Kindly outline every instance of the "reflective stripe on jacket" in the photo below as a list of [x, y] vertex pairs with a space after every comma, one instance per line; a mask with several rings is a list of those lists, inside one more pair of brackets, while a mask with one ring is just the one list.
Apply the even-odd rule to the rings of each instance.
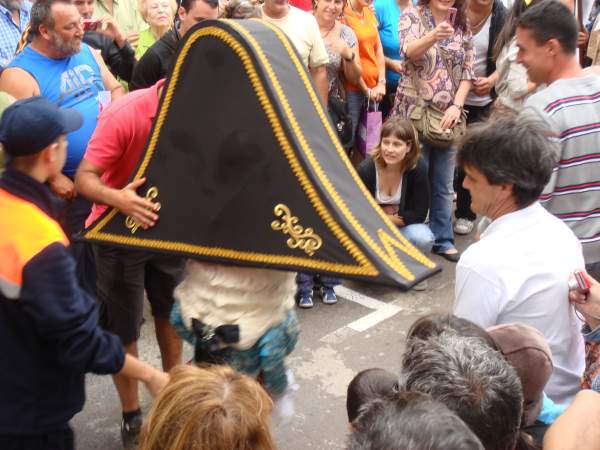
[[51, 244], [59, 242], [68, 247], [68, 240], [58, 223], [35, 205], [0, 188], [0, 209], [2, 213], [0, 217], [0, 293], [9, 299], [18, 299], [21, 293], [23, 269], [28, 262], [41, 251]]

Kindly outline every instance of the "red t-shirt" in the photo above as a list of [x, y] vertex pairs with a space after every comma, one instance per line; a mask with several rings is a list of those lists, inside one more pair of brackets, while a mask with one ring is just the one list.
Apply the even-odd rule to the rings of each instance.
[[[165, 83], [164, 78], [151, 87], [135, 91], [126, 95], [115, 102], [100, 115], [96, 128], [88, 144], [84, 159], [105, 170], [100, 180], [106, 185], [113, 188], [120, 189], [126, 186], [141, 156], [147, 142], [159, 105], [158, 89]], [[85, 224], [87, 228], [107, 209], [106, 205], [94, 203], [91, 212]]]
[[313, 10], [312, 0], [289, 0], [289, 4], [295, 7], [303, 10], [307, 12], [312, 12]]

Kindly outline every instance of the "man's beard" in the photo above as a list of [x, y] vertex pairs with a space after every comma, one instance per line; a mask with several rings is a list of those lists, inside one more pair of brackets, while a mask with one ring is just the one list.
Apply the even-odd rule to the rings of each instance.
[[18, 0], [0, 0], [0, 4], [10, 11], [15, 11], [20, 10], [21, 6], [21, 2]]
[[58, 54], [62, 57], [68, 57], [73, 55], [79, 52], [81, 48], [81, 39], [75, 38], [69, 42], [64, 41], [59, 34], [52, 30], [50, 33], [52, 37], [51, 48]]

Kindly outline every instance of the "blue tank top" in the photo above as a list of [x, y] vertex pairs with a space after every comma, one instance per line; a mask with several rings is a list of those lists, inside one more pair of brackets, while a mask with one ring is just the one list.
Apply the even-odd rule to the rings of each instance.
[[86, 149], [89, 140], [95, 128], [99, 111], [98, 92], [105, 90], [99, 67], [90, 49], [86, 44], [82, 43], [80, 52], [70, 57], [61, 59], [50, 59], [27, 46], [7, 67], [18, 67], [28, 72], [38, 83], [41, 95], [63, 108], [72, 108], [80, 112], [83, 117], [83, 126], [78, 130], [67, 135], [67, 158], [63, 173], [69, 177], [73, 178]]

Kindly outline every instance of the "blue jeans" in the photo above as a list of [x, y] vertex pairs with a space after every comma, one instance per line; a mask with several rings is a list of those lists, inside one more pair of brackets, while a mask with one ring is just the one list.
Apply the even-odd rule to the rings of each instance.
[[432, 251], [436, 253], [444, 253], [454, 248], [454, 238], [451, 213], [453, 200], [453, 177], [455, 165], [455, 152], [453, 148], [447, 149], [442, 149], [423, 144], [422, 151], [422, 157], [428, 171], [430, 186], [431, 197], [429, 221], [430, 228], [435, 238]]
[[298, 273], [296, 277], [297, 291], [297, 295], [300, 296], [310, 294], [312, 294], [313, 288], [315, 284], [323, 286], [323, 288], [327, 288], [332, 289], [336, 286], [340, 284], [340, 279], [332, 277], [323, 275], [315, 275], [303, 273]]
[[435, 238], [432, 232], [428, 226], [424, 224], [419, 223], [405, 226], [400, 228], [400, 230], [404, 237], [420, 250], [421, 252], [426, 253], [430, 252], [434, 243]]
[[352, 140], [351, 145], [349, 148], [353, 147], [358, 126], [360, 120], [363, 107], [365, 100], [365, 96], [360, 92], [348, 91], [346, 94], [346, 100], [348, 108], [348, 113], [352, 121]]

